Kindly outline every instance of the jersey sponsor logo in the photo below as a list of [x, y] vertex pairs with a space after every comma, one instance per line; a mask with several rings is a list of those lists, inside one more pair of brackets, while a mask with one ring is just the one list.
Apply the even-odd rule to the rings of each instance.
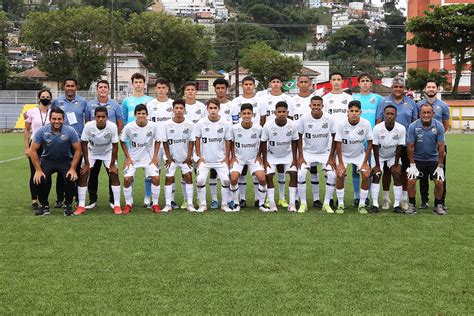
[[350, 133], [350, 131], [348, 130], [344, 130], [344, 134], [346, 134], [346, 135]]
[[275, 142], [273, 141], [269, 141], [269, 145], [271, 146], [275, 146]]
[[238, 138], [242, 138], [243, 136], [243, 134], [239, 133], [237, 135]]
[[293, 116], [294, 120], [299, 120], [297, 119], [301, 118], [302, 115], [300, 114], [294, 114]]
[[347, 109], [329, 109], [328, 112], [330, 114], [342, 113], [346, 113], [347, 111]]
[[287, 146], [291, 144], [291, 141], [287, 141], [283, 142], [276, 142], [276, 146]]
[[315, 134], [309, 133], [305, 133], [305, 138], [311, 138], [315, 139], [320, 138], [326, 138], [330, 135], [327, 133]]
[[235, 146], [236, 148], [240, 148], [240, 143], [239, 142], [235, 142]]
[[157, 108], [156, 106], [152, 108], [154, 110], [152, 111], [157, 111], [158, 110], [158, 106]]
[[238, 142], [239, 146], [236, 145], [237, 148], [243, 148], [241, 149], [250, 148], [256, 148], [257, 144], [258, 143], [245, 144], [239, 143]]
[[139, 147], [137, 148], [145, 147], [149, 144], [147, 143], [141, 143], [133, 142], [132, 140], [131, 145], [131, 147]]
[[301, 107], [301, 104], [300, 103], [296, 103], [296, 107]]
[[187, 141], [187, 139], [168, 139], [168, 144], [170, 145], [182, 143], [186, 143]]
[[201, 139], [203, 143], [207, 143], [222, 142], [223, 140], [223, 138], [221, 137], [210, 138], [206, 137], [202, 137]]

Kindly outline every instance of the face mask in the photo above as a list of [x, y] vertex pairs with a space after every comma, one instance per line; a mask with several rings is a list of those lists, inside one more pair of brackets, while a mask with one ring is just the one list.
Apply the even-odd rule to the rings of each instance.
[[51, 100], [49, 99], [40, 99], [40, 103], [45, 106], [49, 105], [51, 102]]

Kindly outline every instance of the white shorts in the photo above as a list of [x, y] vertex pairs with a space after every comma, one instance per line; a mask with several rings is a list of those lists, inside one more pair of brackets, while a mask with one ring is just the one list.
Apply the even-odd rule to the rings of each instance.
[[[291, 163], [286, 163], [288, 164], [280, 164], [284, 166], [284, 172], [282, 173], [293, 172], [297, 172], [297, 170], [296, 166], [291, 166], [290, 168]], [[266, 170], [266, 174], [273, 174], [277, 171], [276, 170], [277, 165], [281, 165], [279, 164], [270, 164], [270, 165], [269, 169], [267, 166]]]
[[229, 169], [226, 163], [223, 162], [219, 163], [210, 163], [202, 162], [196, 170], [196, 185], [205, 185], [208, 175], [211, 169], [215, 170], [221, 182], [221, 184], [226, 186], [229, 185], [230, 180], [229, 173]]
[[[110, 167], [111, 159], [111, 154], [107, 156], [91, 156], [90, 154], [88, 158], [89, 162], [89, 166], [92, 168], [95, 164], [97, 160], [101, 160], [107, 169], [108, 168]], [[81, 167], [85, 166], [84, 165], [84, 159], [81, 159]], [[115, 164], [115, 166], [118, 166], [117, 161], [116, 159]]]
[[256, 172], [259, 171], [265, 171], [263, 166], [259, 163], [256, 163], [254, 160], [254, 162], [243, 164], [239, 162], [240, 163], [234, 163], [231, 168], [230, 173], [235, 172], [239, 172], [237, 173], [242, 174], [242, 171], [246, 164], [248, 167], [248, 169], [252, 175]]
[[307, 153], [303, 152], [304, 160], [305, 160], [308, 167], [312, 166], [316, 166], [318, 164], [324, 167], [325, 167], [329, 158], [329, 152], [321, 154], [315, 154]]
[[166, 173], [166, 177], [173, 177], [175, 174], [177, 168], [179, 168], [180, 169], [182, 174], [186, 174], [190, 172], [192, 172], [192, 170], [186, 163], [178, 162], [172, 162], [170, 166], [170, 167], [165, 169]]
[[291, 151], [287, 156], [281, 157], [277, 157], [273, 156], [269, 151], [267, 154], [267, 160], [270, 165], [277, 164], [291, 164], [293, 157]]
[[[381, 159], [379, 158], [380, 167], [382, 170], [385, 164], [386, 164], [388, 168], [391, 168], [395, 163], [395, 157], [391, 157], [393, 158], [385, 159]], [[375, 166], [375, 160], [373, 156], [371, 158], [371, 166]], [[401, 160], [399, 162], [401, 165]]]
[[[359, 170], [361, 167], [363, 163], [365, 158], [365, 154], [363, 154], [357, 157], [343, 157], [343, 161], [346, 168], [348, 164], [353, 164], [357, 166], [357, 170]], [[339, 164], [338, 159], [336, 156], [336, 163]]]
[[145, 178], [159, 176], [159, 169], [156, 165], [152, 164], [145, 165], [141, 164], [137, 165], [131, 165], [128, 167], [124, 169], [123, 174], [124, 177], [134, 177], [135, 173], [138, 168], [143, 168], [145, 173]]

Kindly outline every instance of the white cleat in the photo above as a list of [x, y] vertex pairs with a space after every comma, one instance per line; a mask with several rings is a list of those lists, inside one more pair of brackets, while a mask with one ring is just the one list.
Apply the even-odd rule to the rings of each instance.
[[385, 199], [384, 197], [382, 204], [382, 209], [386, 210], [390, 209], [390, 206], [391, 202], [390, 198]]
[[114, 209], [115, 205], [113, 203], [109, 203], [110, 208], [113, 209]]
[[278, 210], [277, 206], [275, 205], [277, 204], [270, 204], [269, 210], [271, 211], [269, 212], [277, 212]]
[[172, 209], [171, 205], [165, 205], [165, 206], [162, 210], [161, 208], [161, 212], [166, 213], [170, 212]]
[[221, 210], [225, 212], [232, 212], [235, 211], [228, 206], [229, 205], [224, 204], [221, 206]]
[[197, 212], [196, 208], [192, 205], [188, 205], [187, 210], [190, 212]]
[[[92, 203], [86, 206], [85, 207], [86, 210], [92, 209], [96, 207], [97, 205], [97, 203], [95, 202]], [[112, 208], [113, 210], [113, 205]]]
[[264, 212], [271, 212], [269, 208], [267, 208], [263, 205], [259, 207], [259, 211]]
[[288, 207], [288, 211], [291, 212], [297, 212], [297, 210], [294, 204], [290, 204]]
[[205, 212], [207, 210], [207, 206], [203, 205], [199, 205], [201, 206], [196, 210], [196, 212], [201, 213]]
[[409, 206], [409, 204], [407, 200], [400, 200], [400, 206], [402, 210], [407, 211]]
[[240, 212], [241, 208], [240, 209], [240, 205], [238, 205], [232, 210], [235, 212]]

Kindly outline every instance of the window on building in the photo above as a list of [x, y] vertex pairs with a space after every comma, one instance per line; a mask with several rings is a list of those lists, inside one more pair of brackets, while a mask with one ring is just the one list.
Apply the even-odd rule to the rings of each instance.
[[209, 91], [209, 85], [207, 80], [198, 80], [196, 81], [197, 87], [197, 91]]

